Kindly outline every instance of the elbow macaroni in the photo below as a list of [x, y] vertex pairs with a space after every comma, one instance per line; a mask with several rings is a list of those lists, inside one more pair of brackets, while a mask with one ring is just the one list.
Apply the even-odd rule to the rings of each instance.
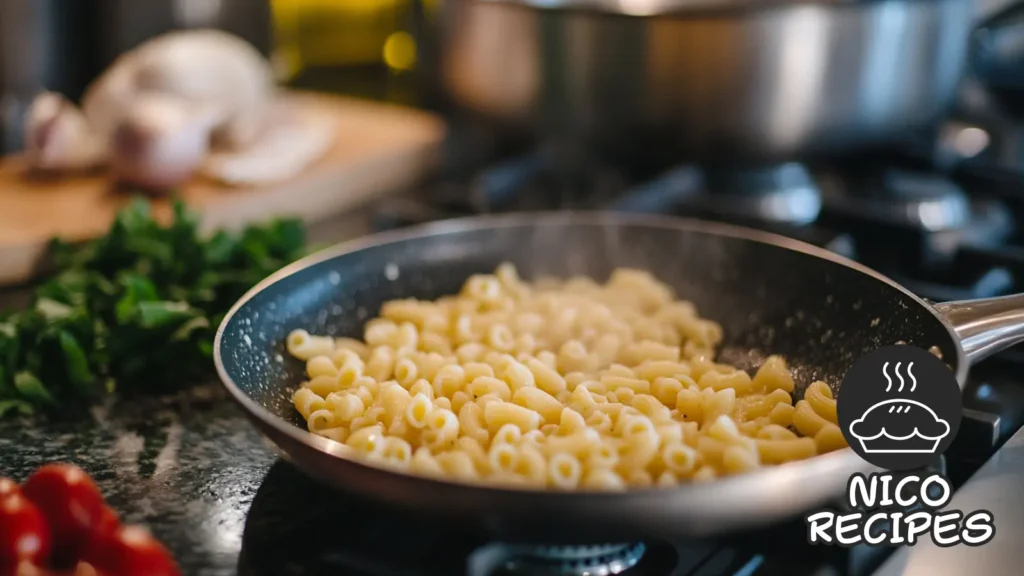
[[468, 481], [569, 490], [612, 490], [703, 481], [811, 457], [847, 446], [837, 424], [835, 399], [826, 383], [814, 382], [794, 404], [795, 381], [783, 358], [772, 355], [752, 374], [714, 361], [714, 352], [722, 337], [721, 326], [699, 317], [692, 303], [674, 300], [671, 290], [644, 271], [619, 269], [604, 286], [586, 278], [526, 283], [506, 263], [493, 275], [471, 276], [459, 294], [434, 301], [398, 300], [385, 303], [380, 316], [367, 323], [362, 340], [311, 335], [302, 329], [291, 332], [284, 343], [289, 354], [305, 362], [308, 379], [293, 393], [293, 402], [311, 432], [339, 442], [385, 465], [423, 475]]

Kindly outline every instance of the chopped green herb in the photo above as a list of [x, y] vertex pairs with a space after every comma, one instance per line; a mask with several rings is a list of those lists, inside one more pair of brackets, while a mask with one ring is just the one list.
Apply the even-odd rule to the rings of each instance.
[[29, 309], [0, 314], [0, 415], [29, 414], [34, 410], [88, 405], [90, 401], [114, 392], [125, 394], [165, 392], [194, 382], [210, 373], [213, 334], [221, 317], [247, 289], [304, 253], [304, 230], [296, 220], [281, 220], [245, 229], [237, 233], [219, 232], [206, 239], [198, 233], [198, 219], [180, 203], [175, 203], [173, 223], [164, 227], [151, 217], [149, 203], [138, 199], [119, 213], [106, 236], [78, 246], [54, 240], [50, 252], [57, 270], [49, 280], [37, 287]]

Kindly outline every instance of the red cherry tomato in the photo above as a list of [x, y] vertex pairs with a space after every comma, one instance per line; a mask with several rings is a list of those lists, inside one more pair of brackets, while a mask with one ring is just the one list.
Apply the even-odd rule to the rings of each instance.
[[42, 512], [49, 524], [52, 536], [55, 556], [60, 561], [75, 561], [82, 547], [86, 544], [104, 509], [103, 498], [93, 480], [80, 468], [67, 464], [50, 464], [37, 469], [22, 486], [22, 491]]
[[109, 507], [104, 506], [97, 522], [93, 529], [95, 533], [106, 534], [113, 533], [121, 526], [119, 517], [115, 511]]
[[0, 566], [13, 569], [20, 561], [25, 560], [42, 565], [48, 558], [51, 548], [50, 532], [43, 514], [34, 504], [23, 496], [15, 494], [7, 497], [0, 501]]
[[83, 553], [83, 560], [91, 565], [99, 572], [113, 576], [180, 576], [180, 571], [167, 549], [144, 528], [139, 526], [124, 526], [111, 533], [96, 533], [87, 549]]
[[15, 481], [9, 478], [4, 477], [0, 477], [0, 501], [9, 496], [21, 494], [20, 489]]

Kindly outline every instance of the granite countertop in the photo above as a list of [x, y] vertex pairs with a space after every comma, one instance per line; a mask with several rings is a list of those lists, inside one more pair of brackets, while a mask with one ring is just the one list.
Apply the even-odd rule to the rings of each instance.
[[[0, 422], [0, 473], [21, 481], [41, 464], [56, 461], [73, 462], [88, 471], [125, 522], [144, 524], [172, 551], [185, 576], [296, 576], [389, 574], [393, 576], [448, 576], [464, 572], [467, 554], [484, 542], [475, 530], [439, 529], [436, 519], [404, 513], [383, 502], [348, 496], [313, 481], [276, 455], [271, 444], [257, 432], [219, 384], [210, 383], [195, 387], [174, 396], [95, 406], [88, 417], [75, 421], [36, 422], [29, 426], [17, 421]], [[395, 533], [401, 527], [403, 554], [395, 556]]]
[[83, 420], [39, 423], [28, 426], [14, 421], [0, 422], [0, 474], [22, 480], [37, 467], [50, 461], [67, 461], [79, 465], [93, 476], [112, 507], [122, 515], [125, 522], [146, 524], [172, 551], [187, 575], [236, 575], [247, 513], [257, 490], [278, 457], [215, 383], [194, 388], [178, 396], [97, 407]]

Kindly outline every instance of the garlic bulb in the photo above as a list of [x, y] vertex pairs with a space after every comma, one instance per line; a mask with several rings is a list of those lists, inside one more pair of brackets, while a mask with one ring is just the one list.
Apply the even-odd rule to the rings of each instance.
[[248, 42], [217, 30], [192, 30], [169, 33], [151, 40], [123, 55], [86, 90], [80, 111], [58, 94], [42, 93], [34, 104], [26, 126], [26, 153], [35, 167], [56, 170], [79, 169], [107, 162], [118, 179], [150, 188], [169, 188], [187, 181], [201, 166], [206, 174], [229, 184], [266, 183], [292, 177], [324, 153], [333, 139], [333, 127], [295, 113], [280, 105], [269, 63]]
[[83, 112], [97, 131], [111, 135], [131, 103], [140, 94], [157, 93], [193, 102], [200, 102], [219, 106], [228, 112], [215, 130], [219, 139], [228, 146], [240, 148], [251, 142], [261, 130], [262, 122], [276, 95], [271, 66], [254, 47], [238, 37], [216, 30], [188, 30], [168, 33], [148, 41], [117, 59], [110, 68], [90, 86], [83, 98]]

